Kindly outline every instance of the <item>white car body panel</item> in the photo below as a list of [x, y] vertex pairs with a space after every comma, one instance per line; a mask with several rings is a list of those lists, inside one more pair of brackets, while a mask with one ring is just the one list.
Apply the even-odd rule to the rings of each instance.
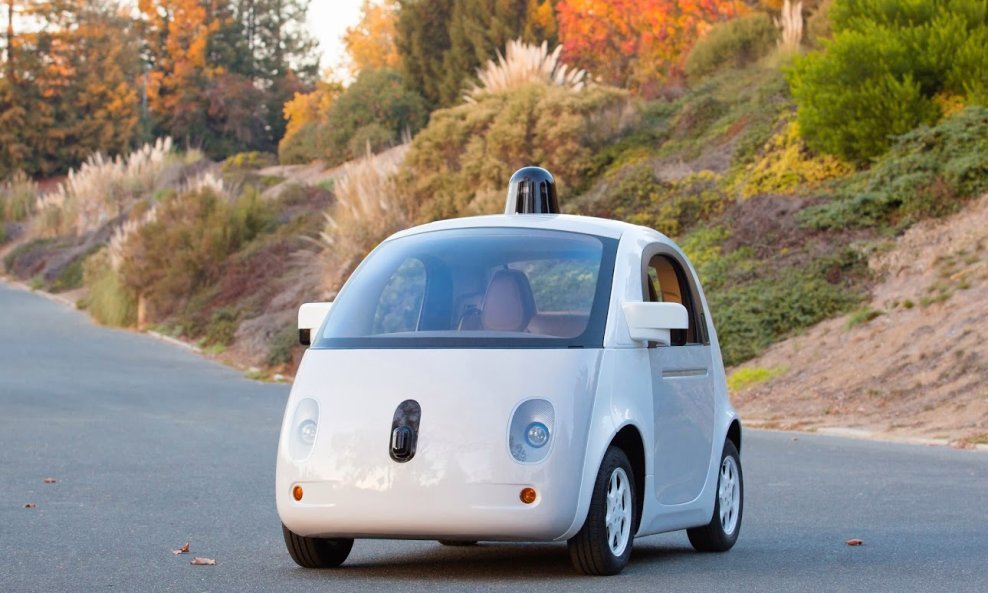
[[[277, 498], [279, 513], [286, 526], [300, 535], [331, 537], [445, 537], [520, 540], [552, 540], [562, 534], [572, 523], [583, 464], [584, 448], [602, 349], [484, 350], [415, 350], [311, 350], [306, 353], [290, 397], [278, 453]], [[558, 421], [547, 460], [536, 464], [520, 464], [510, 456], [506, 436], [511, 414], [520, 402], [535, 397], [551, 401]], [[391, 421], [397, 405], [413, 397], [422, 407], [422, 429], [416, 456], [407, 463], [394, 463], [388, 452]], [[318, 397], [321, 421], [312, 452], [303, 460], [292, 459], [288, 442], [293, 406], [305, 397]], [[535, 487], [541, 496], [533, 505], [522, 504], [517, 495], [526, 486]], [[302, 502], [291, 500], [290, 491], [298, 483], [307, 492]], [[539, 368], [536, 374], [522, 373], [521, 368]]]
[[[535, 541], [563, 541], [578, 533], [587, 515], [593, 484], [606, 449], [622, 430], [634, 430], [640, 440], [644, 465], [639, 536], [705, 525], [713, 514], [720, 457], [725, 438], [738, 417], [729, 403], [723, 365], [712, 318], [693, 266], [671, 240], [653, 230], [614, 221], [563, 215], [502, 215], [460, 219], [424, 225], [397, 234], [387, 240], [440, 230], [501, 227], [561, 230], [619, 239], [601, 348], [564, 349], [310, 349], [305, 353], [287, 404], [277, 459], [276, 493], [278, 514], [287, 528], [302, 536]], [[632, 339], [622, 305], [642, 301], [643, 253], [664, 253], [681, 263], [695, 285], [710, 345], [654, 347]], [[551, 401], [557, 419], [548, 454], [540, 463], [519, 463], [508, 452], [507, 431], [513, 409], [530, 397]], [[388, 451], [389, 428], [397, 405], [410, 397], [421, 403], [422, 427], [416, 455], [408, 463], [395, 463]], [[319, 423], [312, 452], [304, 459], [293, 458], [290, 441], [295, 410], [307, 397], [318, 401]], [[540, 497], [528, 506], [517, 496], [523, 487], [535, 487]], [[300, 484], [306, 493], [302, 501], [292, 500], [291, 489]]]

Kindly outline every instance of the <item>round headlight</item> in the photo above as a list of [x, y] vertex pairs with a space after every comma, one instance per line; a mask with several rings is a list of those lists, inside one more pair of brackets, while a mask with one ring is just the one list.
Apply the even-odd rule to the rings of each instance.
[[316, 436], [317, 426], [316, 422], [311, 419], [306, 419], [298, 425], [298, 432], [299, 438], [305, 445], [312, 445]]
[[541, 448], [549, 441], [549, 431], [545, 424], [538, 422], [533, 422], [526, 428], [525, 437], [529, 445], [535, 448]]

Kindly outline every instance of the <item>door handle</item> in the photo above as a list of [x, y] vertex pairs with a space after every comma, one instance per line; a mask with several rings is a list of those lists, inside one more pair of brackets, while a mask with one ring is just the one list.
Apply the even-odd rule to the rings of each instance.
[[709, 374], [707, 368], [687, 368], [683, 369], [662, 369], [662, 378], [678, 378], [699, 377], [703, 377]]

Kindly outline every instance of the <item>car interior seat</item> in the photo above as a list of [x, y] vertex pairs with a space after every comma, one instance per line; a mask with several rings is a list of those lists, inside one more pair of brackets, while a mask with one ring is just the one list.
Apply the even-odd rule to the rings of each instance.
[[521, 332], [525, 330], [536, 311], [534, 297], [527, 277], [522, 271], [506, 269], [496, 271], [487, 288], [480, 313], [480, 324], [482, 329], [490, 331]]

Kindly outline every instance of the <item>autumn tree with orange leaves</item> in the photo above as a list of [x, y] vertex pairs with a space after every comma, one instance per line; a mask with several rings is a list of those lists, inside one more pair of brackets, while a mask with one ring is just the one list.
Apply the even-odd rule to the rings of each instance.
[[588, 71], [608, 83], [633, 90], [645, 96], [655, 95], [664, 84], [680, 78], [685, 57], [696, 41], [716, 22], [731, 19], [748, 10], [746, 3], [730, 0], [560, 0], [557, 6], [559, 37], [564, 46], [564, 61]]
[[347, 52], [351, 60], [350, 73], [355, 76], [362, 70], [374, 68], [379, 69], [396, 69], [399, 65], [400, 59], [395, 42], [398, 0], [382, 0], [376, 1], [364, 0], [361, 8], [362, 14], [361, 20], [357, 25], [347, 28], [343, 38]]
[[[93, 152], [120, 152], [129, 148], [136, 137], [138, 118], [138, 94], [134, 84], [140, 70], [140, 42], [132, 23], [115, 3], [105, 0], [8, 0], [5, 4], [7, 21], [4, 58], [0, 73], [0, 179], [18, 170], [32, 174], [51, 175], [64, 172]], [[25, 30], [17, 31], [15, 21], [23, 24]]]

